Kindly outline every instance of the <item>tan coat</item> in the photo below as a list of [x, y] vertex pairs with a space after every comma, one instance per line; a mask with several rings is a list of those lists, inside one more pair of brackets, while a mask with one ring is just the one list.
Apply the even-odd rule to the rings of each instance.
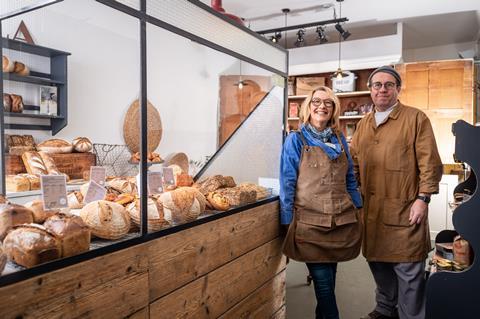
[[338, 159], [330, 160], [323, 150], [317, 146], [307, 146], [302, 135], [303, 145], [294, 203], [294, 217], [284, 241], [283, 250], [285, 255], [297, 261], [310, 262], [337, 262], [350, 260], [356, 258], [360, 251], [362, 235], [362, 229], [359, 212], [354, 205], [346, 187], [346, 176], [348, 168], [348, 162], [344, 150]]
[[359, 179], [364, 202], [364, 230], [363, 253], [368, 261], [395, 262], [414, 262], [424, 260], [431, 247], [427, 217], [421, 224], [409, 225], [410, 208], [419, 193], [438, 193], [440, 180], [442, 175], [442, 165], [429, 119], [422, 111], [398, 103], [384, 123], [377, 127], [373, 111], [359, 122], [351, 144], [351, 151], [356, 173]]

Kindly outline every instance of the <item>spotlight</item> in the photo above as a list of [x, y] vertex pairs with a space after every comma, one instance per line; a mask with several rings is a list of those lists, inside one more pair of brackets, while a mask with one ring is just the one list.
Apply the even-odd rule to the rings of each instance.
[[318, 34], [317, 39], [321, 44], [324, 43], [328, 42], [328, 39], [325, 33], [325, 29], [321, 26], [318, 26], [316, 30], [316, 31]]
[[281, 32], [275, 32], [275, 35], [274, 35], [270, 37], [270, 41], [272, 41], [274, 43], [278, 43], [281, 38], [282, 37]]
[[351, 33], [343, 29], [343, 28], [338, 22], [335, 26], [335, 29], [339, 32], [343, 39], [344, 40], [346, 40], [351, 34]]
[[305, 30], [303, 29], [299, 29], [297, 33], [297, 38], [295, 42], [295, 46], [297, 47], [301, 47], [305, 46], [305, 38], [304, 40]]

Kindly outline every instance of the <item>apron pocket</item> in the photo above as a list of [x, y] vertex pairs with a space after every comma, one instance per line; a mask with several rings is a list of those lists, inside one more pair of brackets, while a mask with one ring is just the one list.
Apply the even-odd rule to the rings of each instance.
[[401, 226], [405, 227], [410, 226], [409, 217], [410, 213], [410, 209], [414, 201], [408, 200], [396, 199], [388, 198], [384, 198], [384, 207], [382, 216], [383, 224], [391, 226]]
[[332, 215], [317, 213], [313, 213], [315, 214], [302, 214], [299, 218], [298, 222], [310, 225], [323, 227], [330, 228], [332, 227], [332, 219], [333, 221]]
[[334, 221], [335, 225], [340, 226], [354, 223], [358, 222], [357, 216], [355, 211], [349, 211], [337, 215], [334, 217]]

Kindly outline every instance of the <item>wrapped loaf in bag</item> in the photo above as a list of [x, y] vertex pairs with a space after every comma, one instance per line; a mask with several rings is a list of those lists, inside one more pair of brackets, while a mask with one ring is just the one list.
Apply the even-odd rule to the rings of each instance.
[[5, 253], [9, 259], [22, 266], [29, 268], [61, 257], [61, 245], [59, 239], [56, 238], [55, 235], [46, 230], [43, 226], [35, 224], [27, 224], [23, 225], [15, 226], [14, 230], [10, 231], [4, 240], [3, 244]]

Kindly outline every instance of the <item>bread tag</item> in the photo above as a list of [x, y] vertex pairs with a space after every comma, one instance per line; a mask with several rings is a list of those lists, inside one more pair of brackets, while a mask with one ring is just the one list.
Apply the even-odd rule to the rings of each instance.
[[163, 193], [163, 176], [162, 172], [158, 171], [160, 172], [148, 172], [148, 189], [149, 195]]
[[44, 210], [52, 210], [60, 208], [67, 208], [68, 206], [67, 196], [66, 179], [66, 175], [41, 175], [41, 186], [43, 205]]
[[170, 187], [175, 186], [175, 182], [174, 173], [173, 169], [170, 167], [163, 167], [162, 170], [163, 175], [163, 179], [164, 187], [166, 188]]
[[103, 200], [105, 197], [107, 190], [101, 185], [92, 180], [91, 180], [88, 187], [84, 200], [84, 203], [87, 204], [94, 201]]
[[106, 173], [106, 169], [105, 167], [97, 166], [91, 166], [90, 169], [90, 181], [93, 181], [102, 186], [105, 186]]

